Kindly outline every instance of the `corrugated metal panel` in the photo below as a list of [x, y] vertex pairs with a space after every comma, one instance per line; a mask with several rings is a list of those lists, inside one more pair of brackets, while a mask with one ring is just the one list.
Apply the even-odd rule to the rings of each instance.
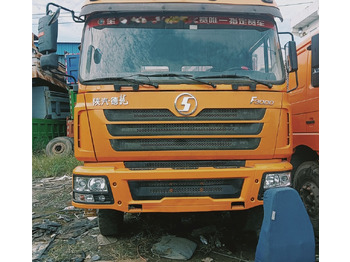
[[[78, 48], [78, 47], [80, 44], [81, 43], [65, 42], [60, 42], [62, 43], [57, 43], [57, 52], [55, 52], [59, 55], [64, 55], [65, 53], [65, 51], [69, 53], [74, 53], [72, 54], [78, 53], [80, 52]], [[37, 41], [34, 43], [37, 47], [38, 46], [38, 42]]]
[[78, 46], [81, 44], [79, 43], [58, 43], [57, 46], [57, 54], [60, 55], [64, 55], [65, 52], [72, 53], [78, 53], [80, 52], [78, 48]]
[[[69, 55], [65, 55], [66, 69], [66, 74], [74, 76], [76, 80], [78, 79], [78, 75], [79, 59], [80, 55], [78, 54], [71, 54]], [[75, 84], [75, 81], [73, 80], [74, 79], [70, 77], [66, 80], [67, 84]]]

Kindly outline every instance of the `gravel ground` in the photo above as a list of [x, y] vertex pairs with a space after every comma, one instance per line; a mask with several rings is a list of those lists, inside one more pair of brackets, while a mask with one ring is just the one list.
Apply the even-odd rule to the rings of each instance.
[[[50, 262], [57, 261], [89, 261], [156, 262], [169, 262], [175, 260], [160, 257], [151, 249], [162, 237], [171, 235], [188, 239], [196, 243], [197, 247], [190, 261], [197, 262], [203, 262], [254, 261], [255, 251], [258, 239], [256, 229], [248, 224], [244, 229], [240, 228], [239, 223], [235, 223], [228, 212], [217, 212], [186, 214], [126, 214], [124, 218], [125, 223], [123, 231], [118, 238], [106, 238], [101, 235], [97, 223], [97, 218], [93, 216], [95, 212], [87, 212], [83, 210], [74, 208], [71, 204], [71, 177], [66, 176], [58, 178], [47, 178], [33, 181], [32, 190], [32, 261], [46, 261]], [[254, 221], [251, 225], [257, 225]]]

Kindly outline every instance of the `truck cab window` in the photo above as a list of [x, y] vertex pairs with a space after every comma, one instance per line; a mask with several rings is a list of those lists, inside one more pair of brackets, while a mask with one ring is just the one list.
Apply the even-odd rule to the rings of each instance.
[[[140, 16], [137, 21], [133, 16], [118, 17], [118, 15], [113, 16], [91, 18], [87, 23], [84, 30], [80, 76], [82, 82], [100, 78], [123, 77], [143, 73], [170, 72], [168, 73], [190, 72], [195, 76], [204, 76], [213, 72], [236, 73], [242, 74], [258, 80], [277, 81], [284, 81], [284, 71], [274, 21], [267, 18], [265, 20], [248, 17], [235, 16], [229, 17], [212, 16], [208, 17], [186, 16]], [[91, 45], [98, 51], [98, 59], [94, 59], [97, 54], [91, 53]], [[174, 79], [167, 79], [167, 81], [174, 81]]]

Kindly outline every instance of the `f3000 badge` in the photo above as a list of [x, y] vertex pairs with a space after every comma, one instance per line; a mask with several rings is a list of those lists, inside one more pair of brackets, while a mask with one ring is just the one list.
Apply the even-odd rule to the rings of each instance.
[[272, 106], [275, 102], [274, 100], [270, 100], [258, 99], [257, 96], [253, 96], [250, 101], [250, 104], [261, 105], [268, 105]]

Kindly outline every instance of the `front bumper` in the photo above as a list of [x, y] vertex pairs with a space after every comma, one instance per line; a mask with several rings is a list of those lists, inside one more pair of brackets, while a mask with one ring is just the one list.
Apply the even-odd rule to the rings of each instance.
[[[259, 194], [262, 178], [264, 173], [290, 171], [292, 168], [291, 164], [285, 161], [274, 160], [266, 161], [258, 160], [260, 161], [247, 161], [244, 167], [219, 169], [210, 167], [203, 167], [195, 169], [182, 169], [160, 168], [152, 170], [131, 170], [118, 163], [105, 163], [87, 164], [75, 168], [73, 172], [73, 176], [104, 176], [108, 181], [109, 188], [112, 199], [111, 203], [87, 203], [77, 202], [74, 196], [77, 192], [73, 192], [73, 205], [78, 208], [99, 209], [113, 209], [125, 212], [139, 213], [140, 212], [193, 212], [216, 211], [242, 210], [252, 208], [263, 204], [263, 200], [259, 200]], [[230, 184], [240, 190], [234, 194], [213, 194], [206, 196], [202, 190], [217, 190], [218, 186], [212, 185], [210, 181], [242, 181]], [[174, 187], [177, 181], [185, 182], [189, 181], [191, 187], [195, 190], [199, 189], [197, 194], [187, 194], [183, 191], [177, 191], [176, 195], [171, 194]], [[135, 198], [135, 189], [130, 188], [136, 185], [140, 185], [140, 180], [146, 185], [144, 193]], [[156, 184], [158, 192], [157, 197], [148, 197], [149, 190], [146, 188]], [[165, 197], [159, 197], [159, 188], [162, 188]], [[192, 185], [193, 181], [199, 182], [197, 186]]]

